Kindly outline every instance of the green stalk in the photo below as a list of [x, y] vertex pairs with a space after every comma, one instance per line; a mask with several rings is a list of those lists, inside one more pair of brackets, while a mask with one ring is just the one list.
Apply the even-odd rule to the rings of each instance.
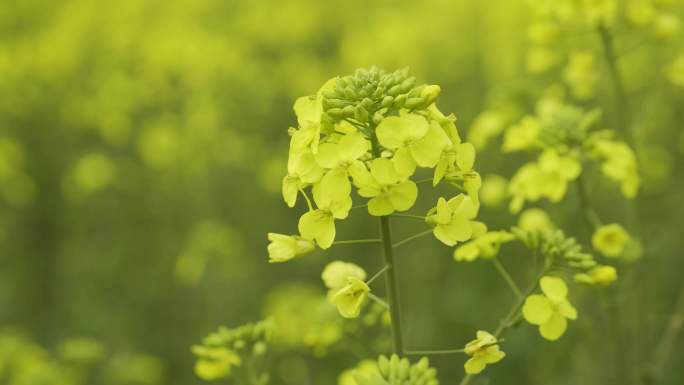
[[614, 95], [616, 103], [616, 119], [621, 128], [624, 132], [628, 143], [633, 147], [634, 143], [634, 139], [629, 126], [629, 109], [627, 96], [620, 71], [618, 67], [616, 54], [613, 36], [608, 28], [603, 25], [599, 25], [598, 31], [601, 41], [606, 62], [608, 66], [609, 74], [613, 88]]
[[387, 271], [385, 280], [386, 284], [386, 289], [389, 308], [391, 319], [393, 347], [394, 354], [403, 355], [403, 341], [401, 327], [401, 318], [396, 275], [395, 269], [390, 226], [389, 217], [384, 216], [380, 218], [380, 230], [384, 253], [384, 260], [387, 267]]

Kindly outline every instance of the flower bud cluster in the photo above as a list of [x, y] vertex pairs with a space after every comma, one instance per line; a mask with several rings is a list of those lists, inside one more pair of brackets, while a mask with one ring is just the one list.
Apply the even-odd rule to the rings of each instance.
[[437, 99], [440, 89], [435, 85], [416, 85], [416, 78], [409, 76], [408, 67], [389, 74], [376, 67], [358, 69], [354, 74], [338, 78], [333, 89], [322, 92], [323, 120], [334, 124], [347, 119], [352, 119], [361, 123], [367, 123], [371, 121], [377, 124], [382, 120], [383, 116], [374, 114], [381, 109], [398, 109], [417, 110], [425, 109]]
[[360, 385], [438, 385], [439, 383], [436, 377], [436, 369], [429, 367], [429, 362], [427, 358], [423, 358], [413, 365], [405, 358], [400, 359], [397, 355], [393, 355], [389, 358], [384, 356], [380, 356], [377, 363], [377, 371], [357, 371], [354, 375], [356, 382]]

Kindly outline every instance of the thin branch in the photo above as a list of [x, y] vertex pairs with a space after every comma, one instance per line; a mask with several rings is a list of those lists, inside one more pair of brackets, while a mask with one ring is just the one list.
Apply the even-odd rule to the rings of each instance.
[[492, 262], [496, 269], [509, 286], [519, 300], [523, 298], [522, 292], [511, 276], [506, 270], [497, 257], [492, 258]]
[[383, 306], [384, 308], [389, 309], [390, 309], [390, 307], [388, 303], [382, 299], [373, 294], [369, 292], [370, 293], [367, 293], [369, 298], [374, 301]]
[[393, 244], [392, 247], [395, 248], [411, 241], [424, 236], [428, 234], [432, 233], [433, 229], [429, 229], [416, 234], [399, 241]]
[[380, 243], [382, 239], [373, 238], [375, 239], [365, 239], [349, 240], [345, 240], [335, 241], [334, 240], [333, 245], [349, 244], [359, 244], [376, 243]]
[[390, 216], [399, 218], [403, 218], [419, 220], [424, 221], [426, 217], [424, 216], [415, 215], [409, 214], [393, 213], [395, 214], [391, 214]]
[[303, 188], [299, 188], [300, 193], [302, 194], [306, 202], [309, 209], [309, 211], [314, 211], [313, 206], [309, 197], [308, 196], [308, 195]]
[[378, 278], [389, 269], [389, 265], [385, 265], [382, 269], [373, 275], [370, 279], [366, 281], [366, 284], [370, 286], [370, 284]]
[[408, 355], [417, 355], [421, 356], [432, 355], [437, 355], [458, 354], [465, 353], [465, 350], [461, 348], [462, 349], [456, 349], [434, 350], [422, 350], [406, 351], [405, 354]]

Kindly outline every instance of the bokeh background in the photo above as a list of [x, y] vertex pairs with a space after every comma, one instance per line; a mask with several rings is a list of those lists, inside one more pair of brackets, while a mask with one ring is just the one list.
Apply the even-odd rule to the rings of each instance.
[[[512, 384], [683, 384], [684, 334], [665, 334], [682, 308], [682, 237], [684, 158], [684, 40], [676, 27], [684, 6], [679, 0], [619, 1], [613, 32], [630, 104], [629, 112], [617, 110], [598, 34], [582, 18], [583, 1], [454, 0], [378, 1], [121, 0], [114, 2], [83, 0], [1, 0], [0, 5], [0, 384], [51, 384], [199, 384], [190, 347], [220, 325], [234, 326], [273, 315], [281, 328], [270, 365], [273, 384], [336, 384], [339, 372], [387, 350], [387, 328], [358, 330], [334, 316], [304, 317], [325, 295], [319, 272], [333, 258], [356, 262], [372, 272], [381, 265], [380, 250], [373, 246], [345, 246], [280, 265], [268, 265], [266, 232], [294, 233], [301, 206], [289, 211], [279, 193], [287, 155], [287, 128], [297, 123], [291, 107], [296, 97], [313, 93], [329, 78], [371, 64], [390, 70], [409, 66], [419, 81], [441, 85], [440, 109], [456, 114], [462, 137], [488, 123], [494, 133], [534, 109], [534, 102], [551, 87], [571, 88], [566, 74], [572, 51], [593, 54], [593, 95], [575, 98], [579, 106], [603, 108], [602, 127], [619, 130], [620, 115], [628, 114], [641, 166], [642, 188], [636, 202], [644, 253], [638, 261], [620, 263], [621, 283], [606, 289], [578, 291], [573, 295], [581, 316], [558, 343], [545, 343], [529, 325], [506, 336], [507, 358], [478, 380]], [[514, 298], [489, 263], [455, 264], [448, 249], [427, 237], [400, 251], [398, 265], [407, 344], [412, 349], [462, 346], [479, 327], [493, 329]], [[566, 232], [586, 243], [590, 234], [577, 213], [577, 194], [572, 190], [561, 205], [540, 204]], [[526, 158], [503, 156], [496, 138], [478, 152], [477, 171], [509, 177]], [[591, 183], [592, 199], [604, 217], [621, 222], [627, 213], [615, 185]], [[341, 239], [368, 238], [377, 234], [377, 221], [355, 214], [337, 227]], [[456, 383], [462, 375], [463, 356], [433, 358], [443, 383]], [[504, 205], [484, 205], [480, 218], [496, 230], [517, 222]], [[500, 256], [518, 280], [530, 279], [523, 249], [510, 248]], [[396, 224], [397, 238], [421, 229], [418, 223]], [[544, 20], [565, 20], [550, 37], [543, 33]], [[431, 207], [431, 197], [418, 205], [416, 213]], [[654, 382], [650, 374], [655, 366], [660, 374]]]

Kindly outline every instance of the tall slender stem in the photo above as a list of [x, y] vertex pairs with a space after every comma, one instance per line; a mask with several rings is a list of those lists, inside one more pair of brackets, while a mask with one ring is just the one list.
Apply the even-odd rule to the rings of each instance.
[[590, 230], [590, 234], [603, 224], [602, 223], [598, 214], [594, 211], [593, 207], [590, 202], [589, 196], [586, 185], [584, 181], [584, 177], [580, 174], [576, 180], [579, 198], [580, 207], [581, 207], [584, 218], [591, 231]]
[[387, 267], [387, 272], [385, 276], [386, 288], [390, 314], [392, 330], [393, 350], [395, 354], [403, 355], [403, 340], [401, 328], [401, 316], [397, 282], [395, 268], [389, 217], [384, 216], [380, 218], [380, 229], [383, 246], [385, 264]]
[[627, 96], [620, 71], [617, 62], [617, 56], [614, 44], [613, 36], [608, 28], [603, 25], [599, 25], [598, 30], [601, 41], [606, 62], [608, 66], [609, 74], [613, 88], [614, 95], [616, 102], [616, 120], [625, 134], [627, 141], [630, 145], [634, 145], [634, 139], [629, 126], [629, 109]]

